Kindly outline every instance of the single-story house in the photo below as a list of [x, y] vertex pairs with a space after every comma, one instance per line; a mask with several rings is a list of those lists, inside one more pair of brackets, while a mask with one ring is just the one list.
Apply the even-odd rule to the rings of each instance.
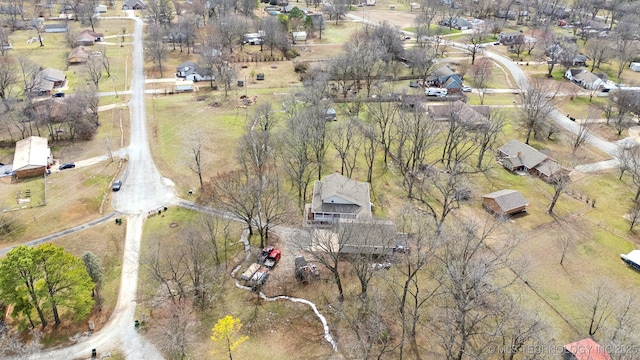
[[32, 91], [37, 93], [44, 94], [50, 93], [54, 88], [62, 87], [66, 80], [66, 75], [62, 71], [55, 69], [51, 68], [47, 68], [39, 72], [36, 77], [34, 81], [34, 85]]
[[430, 105], [427, 103], [421, 103], [428, 115], [432, 116], [434, 120], [443, 121], [449, 121], [452, 117], [457, 120], [462, 124], [472, 129], [477, 129], [485, 127], [490, 124], [489, 115], [490, 117], [490, 107], [483, 105], [471, 106], [462, 101], [458, 100], [449, 104], [441, 105]]
[[584, 88], [593, 90], [601, 87], [605, 85], [607, 82], [596, 75], [587, 70], [583, 69], [568, 69], [565, 73], [564, 77], [569, 80], [579, 85]]
[[563, 347], [562, 356], [563, 360], [611, 360], [611, 356], [607, 352], [605, 348], [590, 338], [586, 338], [566, 345]]
[[18, 141], [16, 145], [13, 162], [13, 170], [15, 173], [15, 177], [19, 179], [29, 177], [43, 175], [52, 163], [52, 157], [47, 138], [34, 136], [32, 136], [25, 139]]
[[447, 18], [447, 19], [440, 20], [439, 25], [447, 27], [450, 27], [459, 30], [464, 30], [471, 29], [473, 26], [470, 22], [465, 19], [461, 18]]
[[582, 54], [578, 54], [580, 55], [576, 55], [572, 60], [572, 66], [587, 66], [587, 56]]
[[59, 23], [45, 24], [44, 27], [44, 31], [47, 33], [60, 33], [67, 32], [68, 28], [66, 22], [61, 22]]
[[176, 77], [181, 78], [185, 80], [197, 82], [198, 81], [207, 81], [215, 79], [214, 75], [209, 73], [204, 70], [199, 68], [197, 64], [193, 62], [184, 62], [177, 66], [176, 71]]
[[426, 87], [434, 87], [447, 88], [451, 92], [456, 92], [460, 90], [463, 82], [459, 75], [458, 75], [449, 68], [449, 66], [442, 66], [442, 67], [435, 69], [429, 76], [426, 80]]
[[84, 46], [78, 46], [73, 48], [68, 57], [68, 64], [75, 64], [84, 63], [90, 59], [88, 58], [102, 56], [101, 52], [92, 50]]
[[525, 171], [533, 175], [538, 176], [547, 181], [554, 175], [561, 171], [567, 171], [563, 167], [558, 164], [555, 160], [550, 158], [541, 152], [526, 144], [514, 139], [499, 148], [497, 152], [497, 159], [503, 166], [511, 171]]
[[630, 65], [630, 69], [635, 72], [640, 72], [640, 62], [631, 62]]
[[143, 0], [124, 0], [122, 7], [123, 10], [139, 10], [144, 9], [148, 6], [147, 5]]
[[498, 35], [498, 40], [501, 44], [506, 45], [517, 43], [523, 43], [524, 41], [524, 34], [521, 32], [503, 32]]
[[290, 13], [293, 9], [293, 8], [297, 7], [305, 14], [309, 13], [312, 10], [310, 9], [305, 7], [301, 7], [293, 4], [288, 4], [290, 5], [285, 6], [280, 9], [280, 12], [285, 13]]
[[76, 45], [90, 46], [94, 45], [95, 42], [100, 42], [104, 40], [104, 34], [100, 33], [97, 33], [87, 29], [88, 30], [84, 30], [77, 36], [76, 41]]
[[315, 181], [313, 191], [311, 204], [307, 204], [305, 211], [307, 213], [306, 218], [308, 223], [331, 223], [342, 219], [359, 220], [372, 219], [369, 183], [355, 181], [337, 173], [334, 173], [320, 180]]
[[[399, 234], [394, 223], [388, 220], [351, 220], [341, 219], [336, 222], [337, 232], [330, 229], [316, 228], [310, 235], [310, 239], [306, 241], [309, 245], [309, 251], [313, 252], [320, 251], [326, 252], [327, 251], [348, 255], [373, 256], [388, 256], [392, 254], [399, 241], [404, 238], [404, 234]], [[349, 228], [349, 231], [343, 231], [339, 228]]]
[[295, 31], [293, 32], [292, 33], [292, 37], [293, 43], [296, 43], [298, 41], [302, 41], [306, 42], [307, 38], [307, 32], [305, 31]]
[[523, 195], [518, 190], [508, 190], [504, 189], [489, 194], [483, 195], [483, 207], [488, 210], [500, 216], [515, 214], [521, 212], [526, 212], [529, 204]]

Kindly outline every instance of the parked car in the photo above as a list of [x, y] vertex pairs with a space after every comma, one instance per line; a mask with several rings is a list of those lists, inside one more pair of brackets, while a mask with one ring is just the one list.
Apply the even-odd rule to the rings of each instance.
[[472, 90], [473, 89], [469, 86], [462, 86], [461, 91], [464, 92], [471, 92]]
[[113, 184], [112, 190], [115, 192], [120, 190], [122, 185], [122, 181], [120, 180], [116, 180]]
[[57, 92], [52, 95], [53, 98], [63, 98], [65, 97], [65, 93], [63, 92]]
[[59, 170], [70, 169], [75, 168], [75, 164], [72, 162], [68, 163], [65, 163], [59, 166]]

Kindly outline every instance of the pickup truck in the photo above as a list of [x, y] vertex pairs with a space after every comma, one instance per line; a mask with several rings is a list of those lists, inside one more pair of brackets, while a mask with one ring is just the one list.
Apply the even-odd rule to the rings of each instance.
[[272, 269], [280, 259], [281, 255], [281, 254], [280, 250], [274, 249], [269, 254], [264, 263], [264, 264], [267, 268]]
[[249, 266], [249, 268], [242, 273], [241, 278], [241, 279], [245, 281], [249, 281], [258, 270], [260, 269], [261, 265], [257, 263], [253, 263], [253, 264]]

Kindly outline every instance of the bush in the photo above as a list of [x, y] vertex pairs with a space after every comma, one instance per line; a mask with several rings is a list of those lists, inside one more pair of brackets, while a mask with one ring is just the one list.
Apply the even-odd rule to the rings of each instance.
[[296, 62], [294, 65], [294, 71], [297, 73], [306, 74], [309, 68], [309, 64], [306, 62]]
[[293, 48], [286, 51], [285, 55], [287, 59], [291, 59], [299, 56], [300, 55], [298, 51], [295, 49]]

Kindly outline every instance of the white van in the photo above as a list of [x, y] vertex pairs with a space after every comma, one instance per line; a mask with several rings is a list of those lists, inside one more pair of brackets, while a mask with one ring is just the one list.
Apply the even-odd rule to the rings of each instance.
[[429, 88], [425, 89], [425, 94], [428, 96], [432, 96], [443, 97], [447, 95], [448, 94], [448, 90], [445, 88]]

